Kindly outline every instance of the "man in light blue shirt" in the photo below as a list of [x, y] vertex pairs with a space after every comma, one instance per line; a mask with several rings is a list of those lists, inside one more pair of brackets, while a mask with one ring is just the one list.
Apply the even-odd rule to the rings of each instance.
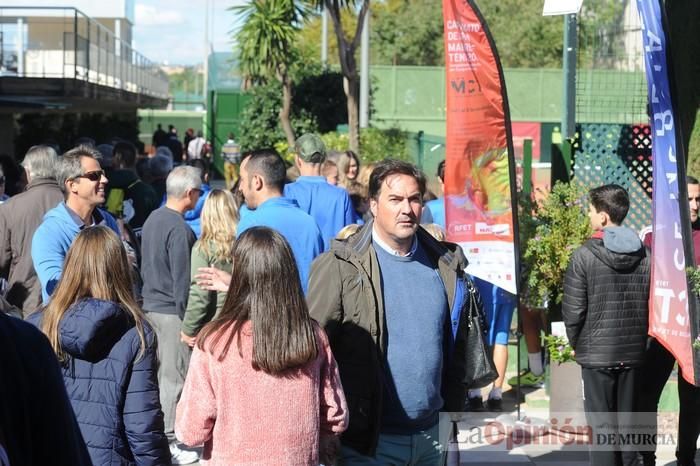
[[282, 193], [286, 174], [284, 162], [274, 149], [263, 149], [255, 151], [242, 162], [240, 169], [240, 189], [250, 210], [240, 221], [238, 227], [238, 236], [253, 226], [266, 226], [277, 231], [285, 237], [294, 254], [304, 292], [306, 291], [311, 261], [323, 251], [323, 241], [315, 219], [299, 208], [295, 200], [283, 197]]
[[326, 148], [320, 137], [315, 134], [307, 133], [298, 138], [294, 146], [295, 156], [295, 162], [301, 175], [295, 182], [288, 184], [284, 187], [284, 194], [287, 198], [296, 200], [300, 208], [312, 216], [318, 225], [323, 238], [324, 250], [328, 250], [332, 240], [342, 228], [354, 222], [354, 215], [352, 203], [346, 190], [329, 184], [325, 177], [321, 176], [321, 167], [326, 157]]

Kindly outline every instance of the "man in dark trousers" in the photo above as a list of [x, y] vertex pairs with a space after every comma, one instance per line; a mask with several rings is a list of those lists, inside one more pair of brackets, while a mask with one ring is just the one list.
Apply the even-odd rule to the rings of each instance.
[[[684, 379], [679, 369], [677, 381], [680, 406], [679, 414], [678, 439], [676, 454], [678, 466], [695, 466], [696, 444], [700, 430], [700, 389], [689, 383]], [[672, 354], [667, 350], [654, 338], [650, 338], [643, 373], [644, 384], [640, 384], [639, 402], [641, 411], [645, 412], [656, 413], [663, 389], [672, 371], [676, 361]], [[689, 209], [695, 258], [695, 264], [700, 266], [700, 182], [692, 176], [687, 176], [687, 185]], [[656, 459], [654, 451], [641, 451], [645, 466], [655, 465]], [[651, 248], [652, 240], [652, 234], [647, 234], [644, 238], [644, 244]]]
[[180, 332], [188, 298], [190, 282], [190, 261], [191, 249], [195, 241], [195, 235], [183, 218], [184, 213], [194, 207], [201, 194], [201, 172], [194, 167], [182, 166], [174, 169], [169, 175], [166, 182], [167, 201], [164, 206], [152, 212], [144, 224], [142, 232], [142, 254], [143, 306], [156, 333], [158, 342], [160, 400], [164, 415], [165, 432], [170, 444], [172, 464], [191, 464], [199, 459], [195, 452], [182, 450], [178, 447], [174, 433], [174, 426], [176, 405], [183, 387], [189, 362], [190, 348], [180, 340]]
[[[650, 284], [650, 255], [635, 231], [621, 225], [629, 209], [629, 195], [623, 187], [612, 184], [592, 189], [589, 193], [589, 217], [595, 234], [575, 251], [565, 274], [562, 312], [569, 341], [576, 354], [576, 360], [582, 368], [584, 403], [587, 419], [595, 435], [602, 426], [628, 422], [630, 417], [619, 413], [632, 413], [638, 409], [635, 402], [636, 388], [644, 361], [648, 324], [648, 303]], [[637, 451], [618, 451], [612, 446], [594, 445], [590, 453], [590, 464], [597, 465], [637, 464]], [[623, 426], [619, 433], [626, 433]]]

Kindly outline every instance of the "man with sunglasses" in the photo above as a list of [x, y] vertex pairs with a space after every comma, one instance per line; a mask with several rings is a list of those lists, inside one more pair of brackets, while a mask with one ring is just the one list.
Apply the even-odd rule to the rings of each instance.
[[34, 234], [32, 241], [32, 260], [41, 284], [43, 302], [47, 302], [61, 275], [65, 256], [74, 239], [82, 229], [89, 226], [104, 225], [112, 229], [119, 236], [119, 230], [115, 219], [106, 211], [97, 207], [105, 202], [105, 189], [108, 181], [99, 163], [100, 154], [93, 148], [81, 145], [65, 153], [58, 164], [57, 180], [64, 192], [64, 201], [46, 213], [43, 221]]

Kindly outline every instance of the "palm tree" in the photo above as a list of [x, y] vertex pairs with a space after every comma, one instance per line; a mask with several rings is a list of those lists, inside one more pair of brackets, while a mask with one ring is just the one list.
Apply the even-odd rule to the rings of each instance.
[[238, 29], [235, 36], [239, 52], [239, 63], [247, 83], [259, 83], [276, 78], [282, 85], [283, 92], [282, 105], [279, 112], [280, 122], [290, 148], [294, 146], [295, 136], [290, 120], [292, 101], [292, 79], [290, 75], [290, 68], [298, 55], [294, 45], [299, 27], [299, 23], [305, 16], [305, 10], [295, 5], [294, 0], [251, 0], [248, 4], [229, 8], [240, 16], [241, 25]]

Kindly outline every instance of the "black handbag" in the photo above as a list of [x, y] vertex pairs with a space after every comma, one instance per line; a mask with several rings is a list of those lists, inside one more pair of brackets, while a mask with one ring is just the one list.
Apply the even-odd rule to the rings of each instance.
[[463, 383], [470, 389], [482, 388], [496, 380], [498, 376], [493, 360], [485, 341], [487, 331], [487, 327], [483, 304], [480, 294], [471, 280], [466, 279], [467, 291], [465, 298], [465, 310], [462, 317], [467, 319], [466, 332], [466, 365]]

